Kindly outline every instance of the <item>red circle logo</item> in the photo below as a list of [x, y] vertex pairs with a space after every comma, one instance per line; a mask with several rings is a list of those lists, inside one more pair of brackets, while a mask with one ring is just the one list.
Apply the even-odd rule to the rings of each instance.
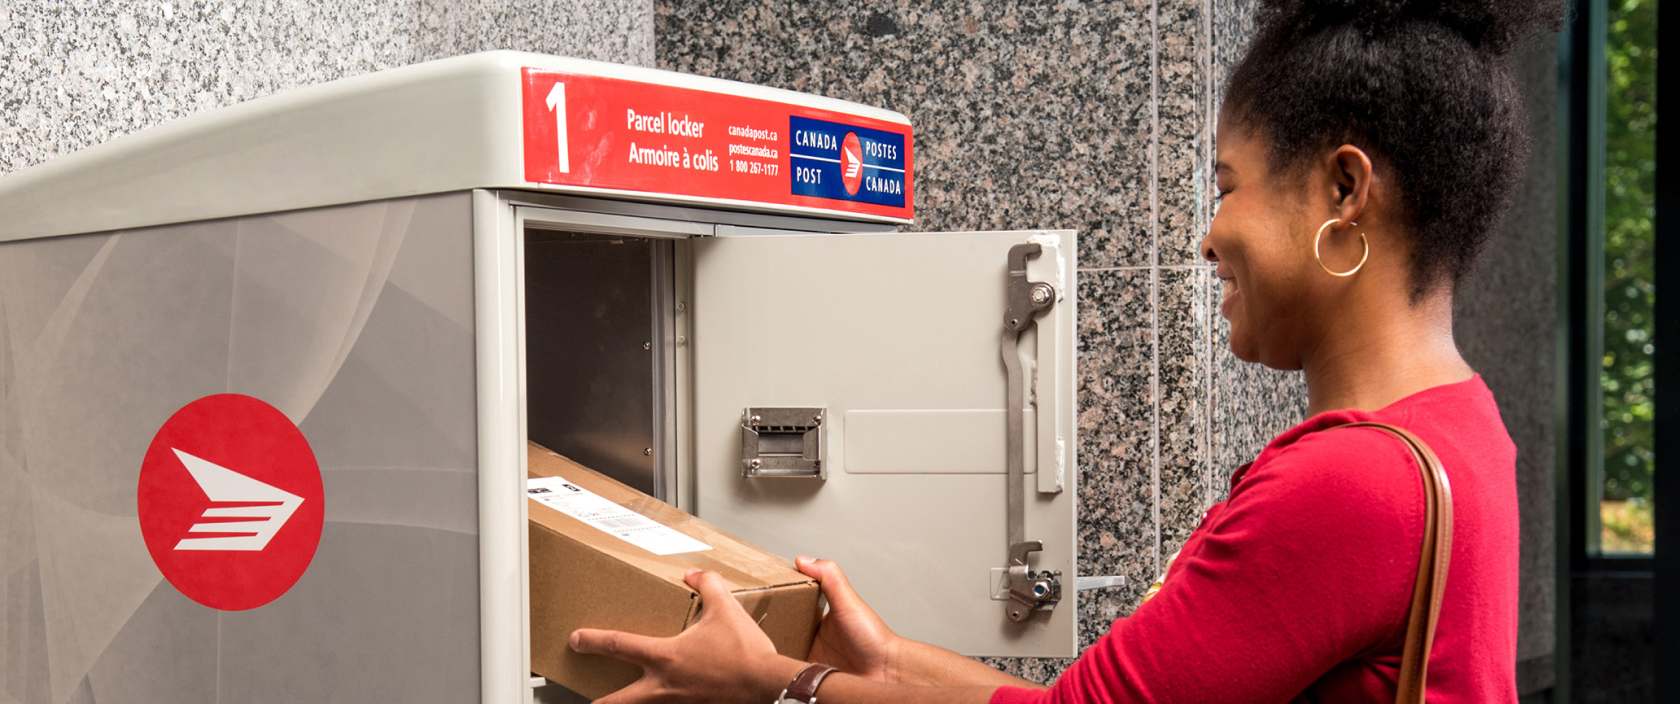
[[317, 462], [302, 432], [278, 409], [254, 397], [236, 394], [218, 394], [198, 399], [177, 410], [156, 433], [142, 463], [137, 494], [139, 523], [148, 551], [165, 578], [184, 595], [207, 607], [232, 611], [253, 609], [269, 603], [287, 592], [306, 571], [318, 546], [324, 519], [323, 484]]
[[849, 195], [856, 195], [860, 187], [862, 181], [863, 161], [860, 140], [854, 132], [848, 132], [841, 144], [841, 150], [840, 161], [842, 182]]

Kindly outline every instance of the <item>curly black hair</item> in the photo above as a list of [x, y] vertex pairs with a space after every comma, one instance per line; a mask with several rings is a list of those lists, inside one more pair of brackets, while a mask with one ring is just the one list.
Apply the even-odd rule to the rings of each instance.
[[1262, 0], [1256, 36], [1228, 78], [1224, 110], [1227, 118], [1269, 140], [1269, 159], [1275, 168], [1291, 171], [1325, 149], [1346, 143], [1363, 148], [1380, 168], [1386, 164], [1399, 188], [1402, 213], [1414, 239], [1411, 267], [1412, 301], [1443, 283], [1456, 284], [1468, 271], [1504, 211], [1528, 150], [1522, 99], [1507, 60], [1510, 50], [1529, 35], [1558, 28], [1563, 12], [1561, 0]]

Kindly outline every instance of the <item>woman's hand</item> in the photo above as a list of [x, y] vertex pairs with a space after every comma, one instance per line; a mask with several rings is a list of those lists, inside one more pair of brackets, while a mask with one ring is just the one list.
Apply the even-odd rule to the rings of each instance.
[[874, 610], [865, 603], [852, 587], [838, 565], [832, 561], [801, 556], [795, 559], [796, 567], [803, 573], [817, 580], [829, 604], [829, 612], [822, 620], [810, 653], [811, 661], [832, 665], [847, 673], [882, 682], [901, 682], [898, 666], [903, 640], [892, 631]]
[[778, 655], [771, 641], [730, 592], [725, 580], [717, 573], [694, 570], [685, 575], [685, 581], [700, 593], [703, 607], [700, 619], [675, 637], [659, 638], [599, 629], [578, 629], [570, 636], [570, 646], [577, 652], [609, 656], [641, 666], [644, 676], [627, 687], [597, 701], [601, 704], [626, 704], [649, 701], [672, 702], [749, 702], [757, 704], [772, 700], [807, 663]]

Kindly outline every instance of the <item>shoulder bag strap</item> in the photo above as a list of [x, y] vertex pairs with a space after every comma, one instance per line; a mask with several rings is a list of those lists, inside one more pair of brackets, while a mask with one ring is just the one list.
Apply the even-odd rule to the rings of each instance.
[[1428, 659], [1441, 606], [1450, 557], [1453, 524], [1451, 492], [1447, 477], [1439, 460], [1426, 443], [1408, 431], [1389, 424], [1374, 422], [1353, 422], [1338, 427], [1369, 427], [1385, 431], [1403, 441], [1415, 460], [1423, 481], [1426, 506], [1425, 525], [1421, 556], [1408, 618], [1396, 698], [1398, 704], [1420, 704], [1425, 701]]

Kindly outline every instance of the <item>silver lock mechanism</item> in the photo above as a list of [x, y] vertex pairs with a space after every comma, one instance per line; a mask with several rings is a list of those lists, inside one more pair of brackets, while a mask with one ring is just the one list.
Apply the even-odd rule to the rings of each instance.
[[1057, 294], [1052, 284], [1028, 280], [1027, 259], [1041, 254], [1042, 246], [1036, 243], [1023, 243], [1011, 247], [1007, 260], [1006, 304], [1000, 348], [1007, 375], [1006, 492], [1007, 545], [1006, 566], [1008, 599], [1005, 603], [1007, 621], [1022, 622], [1034, 612], [1052, 610], [1061, 598], [1060, 572], [1049, 570], [1033, 571], [1029, 561], [1030, 554], [1042, 550], [1042, 541], [1025, 539], [1024, 518], [1024, 408], [1026, 401], [1027, 380], [1019, 344], [1022, 333], [1035, 327], [1038, 319], [1055, 305]]
[[823, 431], [825, 408], [762, 407], [745, 409], [741, 425], [741, 457], [743, 476], [747, 478], [774, 477], [826, 479], [826, 444]]

